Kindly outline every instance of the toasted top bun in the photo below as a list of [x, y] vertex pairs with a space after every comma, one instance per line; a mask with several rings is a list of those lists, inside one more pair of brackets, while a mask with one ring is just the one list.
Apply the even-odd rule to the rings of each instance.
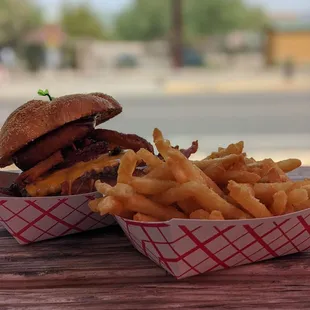
[[29, 143], [54, 130], [70, 122], [75, 121], [88, 116], [97, 116], [96, 121], [96, 125], [100, 124], [121, 113], [122, 109], [121, 105], [113, 98], [107, 95], [100, 93], [93, 93], [89, 94], [76, 94], [64, 96], [56, 98], [51, 101], [32, 100], [17, 108], [7, 119], [0, 131], [0, 167], [6, 167], [12, 163], [11, 156]]

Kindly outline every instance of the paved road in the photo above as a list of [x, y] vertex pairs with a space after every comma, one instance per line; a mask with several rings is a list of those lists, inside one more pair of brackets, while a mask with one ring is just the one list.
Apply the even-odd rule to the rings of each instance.
[[[202, 156], [221, 145], [240, 140], [245, 140], [247, 151], [252, 155], [260, 157], [272, 156], [278, 158], [290, 156], [299, 156], [310, 165], [310, 92], [306, 93], [279, 93], [203, 95], [199, 96], [166, 96], [117, 98], [122, 103], [124, 110], [121, 115], [105, 124], [105, 127], [125, 132], [133, 132], [149, 138], [154, 127], [159, 127], [172, 142], [181, 146], [186, 146], [194, 139], [198, 139], [200, 143], [200, 153], [196, 156]], [[13, 99], [5, 102], [0, 99], [0, 124], [4, 121], [7, 115], [21, 103]]]

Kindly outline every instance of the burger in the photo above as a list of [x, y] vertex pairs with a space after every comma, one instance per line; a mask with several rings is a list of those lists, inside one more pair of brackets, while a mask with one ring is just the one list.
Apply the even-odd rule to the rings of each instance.
[[[24, 196], [37, 197], [80, 194], [95, 191], [94, 184], [97, 179], [112, 185], [116, 183], [118, 167], [121, 158], [128, 148], [134, 151], [144, 148], [153, 153], [153, 146], [145, 139], [135, 134], [125, 134], [112, 130], [102, 129], [97, 127], [122, 112], [122, 106], [112, 97], [102, 93], [75, 94], [52, 98], [47, 91], [39, 93], [48, 96], [50, 100], [32, 100], [19, 107], [9, 116], [0, 131], [0, 167], [3, 168], [12, 164], [16, 165], [21, 171], [14, 183], [7, 189], [1, 188], [2, 194], [14, 196]], [[188, 156], [198, 150], [195, 142], [188, 150], [183, 151]], [[143, 174], [143, 164], [136, 168], [135, 174]]]
[[7, 119], [0, 131], [0, 168], [15, 164], [22, 172], [11, 187], [10, 192], [15, 195], [30, 196], [69, 195], [90, 192], [94, 189], [94, 180], [101, 179], [107, 182], [112, 182], [116, 179], [119, 160], [126, 149], [137, 151], [141, 148], [145, 148], [153, 153], [153, 146], [142, 138], [136, 135], [121, 134], [116, 131], [95, 128], [122, 112], [122, 106], [112, 97], [101, 93], [91, 93], [89, 94], [75, 94], [54, 98], [50, 97], [51, 100], [31, 100], [14, 111]]

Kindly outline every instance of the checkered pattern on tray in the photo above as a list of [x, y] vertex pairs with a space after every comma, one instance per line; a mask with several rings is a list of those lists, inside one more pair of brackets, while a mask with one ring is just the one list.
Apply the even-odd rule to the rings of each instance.
[[88, 206], [88, 202], [96, 196], [88, 194], [89, 195], [83, 195], [59, 197], [37, 198], [10, 198], [0, 197], [0, 222], [20, 244], [25, 244], [85, 231], [103, 227], [115, 223], [114, 218], [110, 216], [102, 217], [98, 214], [92, 213]]
[[306, 210], [293, 214], [262, 220], [242, 221], [229, 221], [221, 222], [217, 221], [175, 220], [163, 223], [144, 223], [116, 218], [120, 225], [136, 249], [162, 267], [177, 278], [181, 279], [203, 273], [255, 262], [307, 250], [310, 246], [310, 210]]

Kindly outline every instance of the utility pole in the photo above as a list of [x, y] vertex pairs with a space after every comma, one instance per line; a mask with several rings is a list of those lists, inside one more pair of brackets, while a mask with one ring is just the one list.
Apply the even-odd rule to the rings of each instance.
[[171, 24], [172, 34], [171, 43], [172, 61], [173, 65], [175, 68], [179, 68], [183, 66], [183, 53], [182, 48], [183, 44], [182, 35], [182, 0], [171, 0]]

